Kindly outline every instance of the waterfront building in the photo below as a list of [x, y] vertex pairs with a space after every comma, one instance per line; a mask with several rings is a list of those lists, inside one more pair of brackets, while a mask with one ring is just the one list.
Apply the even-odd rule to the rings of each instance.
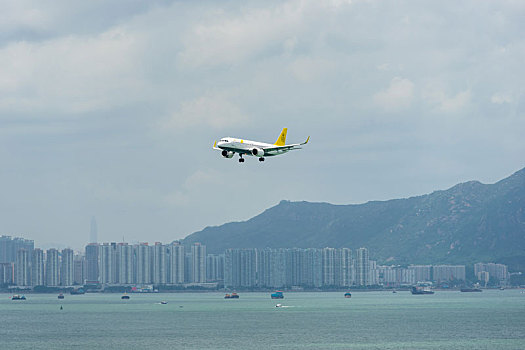
[[0, 285], [10, 285], [14, 283], [14, 263], [0, 263]]
[[15, 272], [15, 284], [18, 286], [31, 286], [30, 271], [30, 256], [28, 250], [21, 248], [23, 249], [19, 249], [16, 255]]
[[224, 274], [225, 278], [224, 283], [226, 288], [237, 287], [252, 287], [256, 285], [256, 249], [227, 249], [225, 252], [224, 262], [225, 270]]
[[335, 264], [336, 248], [322, 248], [323, 270], [323, 286], [335, 286]]
[[17, 254], [18, 250], [23, 249], [27, 251], [29, 255], [29, 259], [31, 259], [33, 248], [34, 250], [34, 241], [16, 237], [6, 236], [2, 235], [0, 238], [0, 263], [16, 263]]
[[141, 243], [134, 246], [136, 251], [136, 260], [135, 264], [136, 268], [136, 283], [141, 284], [150, 284], [152, 280], [151, 277], [152, 268], [151, 267], [151, 261], [150, 246], [146, 243]]
[[85, 282], [85, 258], [83, 255], [79, 254], [75, 254], [73, 258], [73, 284], [76, 285], [83, 285]]
[[41, 286], [45, 285], [45, 272], [44, 253], [42, 249], [36, 248], [32, 251], [31, 264], [31, 286]]
[[356, 284], [360, 286], [365, 286], [369, 285], [370, 275], [370, 270], [368, 250], [367, 248], [359, 248], [356, 252]]
[[506, 265], [493, 263], [476, 263], [474, 266], [474, 272], [477, 277], [481, 280], [478, 275], [482, 272], [486, 272], [489, 274], [489, 278], [493, 277], [499, 281], [500, 283], [505, 284], [509, 277], [508, 269]]
[[153, 284], [166, 284], [167, 276], [166, 270], [167, 260], [167, 250], [166, 246], [157, 241], [153, 247]]
[[95, 283], [99, 283], [99, 243], [89, 243], [85, 248], [86, 270], [86, 283], [91, 284]]
[[302, 251], [303, 257], [302, 277], [302, 285], [310, 287], [321, 287], [323, 284], [323, 257], [321, 249], [311, 248], [307, 248]]
[[438, 283], [449, 282], [453, 280], [465, 280], [465, 265], [434, 265], [432, 269], [433, 273], [433, 280]]
[[74, 279], [74, 253], [72, 249], [67, 248], [62, 250], [61, 254], [60, 277], [60, 286], [69, 286], [73, 285]]
[[125, 243], [120, 243], [117, 245], [118, 275], [118, 283], [123, 284], [133, 284], [133, 247]]
[[116, 262], [116, 243], [104, 243], [99, 246], [99, 279], [100, 283], [105, 284], [112, 284], [117, 283], [116, 273], [117, 269]]
[[410, 265], [408, 268], [413, 271], [414, 275], [415, 282], [423, 282], [432, 281], [432, 265]]
[[46, 284], [44, 279], [45, 275], [44, 270], [45, 272], [44, 266], [45, 268], [44, 261], [44, 252], [40, 248], [34, 248], [32, 256], [32, 263], [31, 272], [32, 286], [42, 286]]
[[168, 247], [168, 283], [175, 284], [181, 284], [185, 282], [185, 255], [184, 246], [178, 242], [172, 242]]
[[225, 269], [224, 265], [225, 255], [223, 254], [218, 255], [214, 254], [208, 254], [206, 258], [206, 272], [207, 276], [206, 278], [207, 282], [213, 282], [224, 281], [224, 269]]
[[194, 243], [191, 248], [192, 258], [192, 283], [206, 283], [206, 246], [199, 243]]
[[46, 286], [59, 286], [59, 253], [57, 249], [51, 248], [46, 251], [45, 277]]

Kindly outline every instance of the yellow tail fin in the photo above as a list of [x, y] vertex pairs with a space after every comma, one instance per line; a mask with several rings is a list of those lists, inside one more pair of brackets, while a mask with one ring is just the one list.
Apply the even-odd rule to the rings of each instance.
[[283, 128], [283, 129], [279, 137], [275, 143], [276, 146], [284, 146], [285, 144], [287, 132], [287, 128]]

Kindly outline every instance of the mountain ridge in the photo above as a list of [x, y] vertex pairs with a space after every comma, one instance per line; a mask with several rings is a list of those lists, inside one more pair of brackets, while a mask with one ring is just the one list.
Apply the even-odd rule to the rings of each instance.
[[197, 242], [205, 243], [210, 253], [220, 253], [228, 248], [301, 248], [344, 247], [357, 248], [363, 246], [369, 248], [371, 257], [382, 263], [386, 262], [403, 264], [414, 263], [471, 263], [479, 261], [508, 263], [515, 268], [525, 268], [525, 167], [510, 176], [493, 184], [484, 184], [478, 181], [469, 181], [457, 184], [445, 190], [438, 190], [429, 194], [383, 201], [371, 201], [361, 204], [336, 205], [324, 202], [290, 201], [283, 200], [246, 221], [232, 222], [217, 226], [211, 226], [187, 236], [182, 242], [187, 245]]

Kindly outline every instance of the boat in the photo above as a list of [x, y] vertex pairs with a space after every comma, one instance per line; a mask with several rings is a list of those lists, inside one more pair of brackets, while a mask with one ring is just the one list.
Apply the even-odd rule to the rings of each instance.
[[125, 294], [121, 296], [121, 299], [126, 300], [130, 299], [130, 296], [126, 294]]
[[398, 292], [394, 289], [393, 288], [392, 293], [396, 294], [394, 293], [396, 293]]
[[61, 292], [58, 296], [58, 299], [64, 299], [64, 296]]
[[279, 308], [283, 306], [283, 305], [279, 303], [280, 304], [276, 304], [275, 307]]
[[351, 298], [351, 293], [350, 292], [346, 292], [344, 295], [345, 298]]
[[275, 291], [275, 292], [271, 294], [271, 298], [274, 299], [283, 299], [284, 297], [283, 292], [281, 291]]
[[85, 290], [82, 288], [75, 288], [77, 289], [72, 289], [70, 292], [71, 295], [80, 295], [85, 294]]
[[24, 295], [20, 295], [17, 294], [13, 295], [11, 299], [14, 300], [26, 300], [26, 297]]
[[227, 293], [228, 294], [225, 294], [224, 298], [227, 299], [231, 299], [231, 295]]
[[411, 292], [414, 295], [421, 295], [434, 294], [434, 291], [430, 290], [430, 288], [426, 287], [419, 287], [413, 286]]
[[164, 305], [168, 303], [167, 301], [161, 301], [160, 304]]
[[461, 288], [460, 291], [463, 292], [482, 292], [482, 289], [476, 288]]
[[231, 295], [231, 298], [234, 299], [239, 299], [239, 295], [237, 293], [233, 292]]

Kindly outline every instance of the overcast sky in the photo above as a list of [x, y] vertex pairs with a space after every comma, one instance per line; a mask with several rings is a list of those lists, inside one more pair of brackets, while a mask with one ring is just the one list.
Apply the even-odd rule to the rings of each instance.
[[[208, 226], [249, 219], [284, 199], [349, 204], [426, 194], [470, 179], [492, 184], [525, 166], [525, 1], [170, 1], [59, 1], [3, 0], [0, 15], [0, 233], [34, 239], [37, 246], [68, 246], [81, 249], [89, 239], [91, 216], [97, 217], [99, 241], [153, 241], [170, 242]], [[212, 149], [214, 140], [229, 136], [274, 143], [283, 127], [288, 127], [288, 142], [303, 142], [309, 134], [312, 138], [306, 148], [259, 163], [255, 157], [239, 164], [237, 158], [225, 159]]]

